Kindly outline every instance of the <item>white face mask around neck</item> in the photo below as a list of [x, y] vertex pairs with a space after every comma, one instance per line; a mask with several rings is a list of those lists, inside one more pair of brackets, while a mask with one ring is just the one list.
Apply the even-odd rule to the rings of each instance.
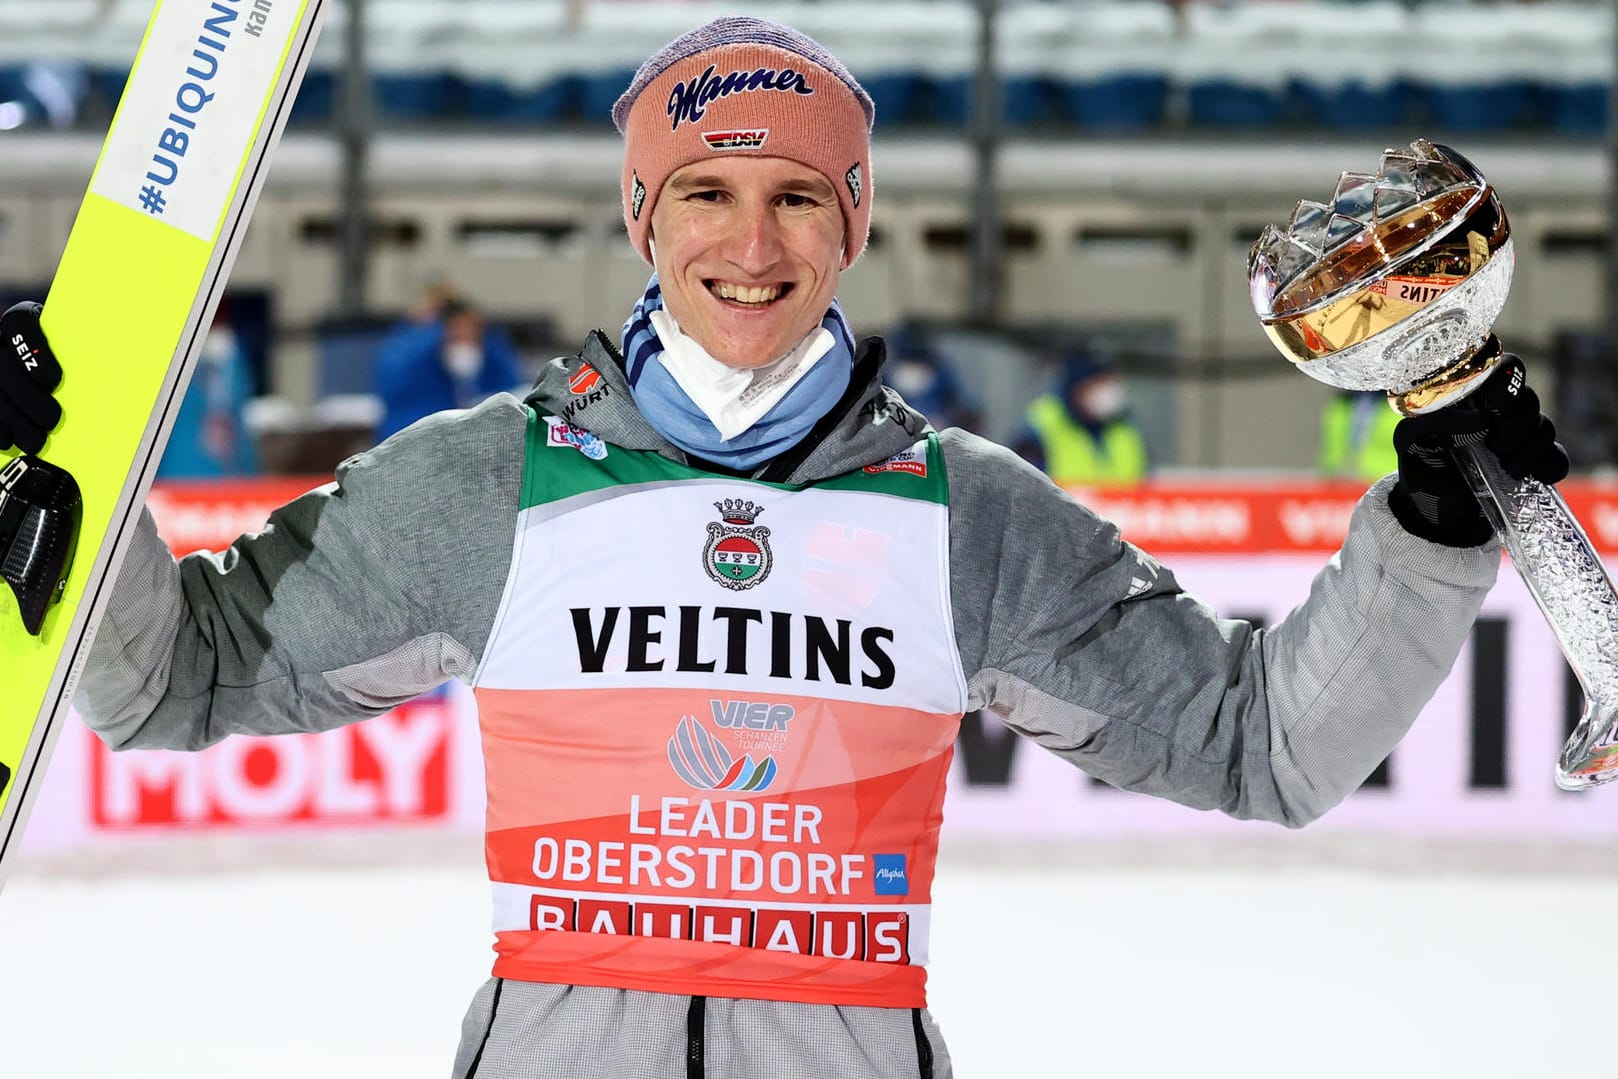
[[675, 319], [664, 309], [651, 312], [649, 319], [664, 349], [659, 360], [678, 384], [716, 427], [725, 442], [748, 430], [791, 390], [835, 344], [831, 333], [819, 325], [785, 355], [761, 368], [735, 369], [712, 357], [700, 343], [681, 332]]

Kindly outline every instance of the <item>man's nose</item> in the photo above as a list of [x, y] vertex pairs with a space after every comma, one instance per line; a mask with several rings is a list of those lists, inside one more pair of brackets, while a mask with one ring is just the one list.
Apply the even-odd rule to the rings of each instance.
[[743, 207], [735, 219], [728, 240], [726, 255], [733, 264], [749, 275], [758, 276], [773, 268], [782, 258], [784, 251], [780, 226], [770, 206]]

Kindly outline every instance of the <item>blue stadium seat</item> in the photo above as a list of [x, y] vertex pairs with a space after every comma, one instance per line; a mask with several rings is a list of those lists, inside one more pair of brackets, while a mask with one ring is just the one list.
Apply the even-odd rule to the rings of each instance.
[[1593, 136], [1607, 131], [1610, 87], [1613, 76], [1613, 24], [1610, 12], [1598, 5], [1550, 0], [1536, 5], [1539, 33], [1545, 36], [1548, 60], [1537, 80], [1542, 116], [1552, 130], [1572, 135]]
[[1543, 102], [1543, 114], [1549, 126], [1555, 131], [1575, 135], [1597, 136], [1605, 132], [1609, 123], [1610, 101], [1610, 89], [1604, 81], [1589, 81], [1549, 83], [1541, 87]]
[[330, 122], [335, 115], [338, 87], [335, 75], [330, 70], [316, 70], [311, 68], [306, 74], [289, 114], [289, 123], [320, 124]]
[[1244, 3], [1227, 6], [1197, 3], [1184, 8], [1185, 39], [1171, 60], [1177, 81], [1184, 87], [1189, 122], [1195, 126], [1232, 127], [1266, 127], [1281, 124], [1289, 115], [1289, 72], [1301, 54], [1300, 23], [1313, 4]]
[[454, 5], [447, 5], [438, 0], [388, 0], [385, 6], [374, 6], [368, 26], [368, 54], [376, 111], [380, 118], [416, 121], [453, 117], [459, 113], [459, 81], [450, 73], [445, 46], [462, 23]]
[[462, 107], [466, 117], [480, 121], [507, 121], [525, 123], [554, 123], [572, 119], [583, 114], [581, 103], [586, 95], [584, 79], [570, 75], [563, 75], [533, 86], [523, 86], [499, 77], [468, 79], [464, 82]]
[[[1002, 123], [1013, 129], [1056, 124], [1084, 130], [1140, 131], [1164, 123], [1172, 109], [1193, 128], [1297, 126], [1350, 131], [1420, 127], [1460, 133], [1539, 129], [1588, 138], [1605, 130], [1613, 68], [1611, 15], [1588, 0], [1074, 0], [1025, 0], [1001, 5], [998, 28]], [[979, 15], [972, 0], [603, 0], [379, 0], [372, 6], [368, 49], [379, 119], [423, 123], [451, 120], [548, 124], [581, 120], [602, 129], [639, 63], [673, 36], [719, 14], [751, 13], [786, 21], [816, 38], [847, 63], [870, 91], [885, 129], [919, 123], [961, 127], [972, 120]], [[0, 0], [0, 101], [21, 102], [35, 123], [116, 105], [153, 0]], [[327, 122], [339, 106], [346, 4], [330, 4], [321, 40], [292, 114], [298, 123]]]
[[1296, 31], [1300, 46], [1289, 68], [1289, 92], [1297, 108], [1296, 119], [1303, 124], [1345, 130], [1397, 129], [1425, 119], [1424, 89], [1408, 78], [1414, 57], [1411, 45], [1412, 25], [1410, 10], [1398, 0], [1315, 0], [1297, 7], [1304, 20]]
[[580, 119], [593, 127], [610, 125], [612, 107], [631, 83], [640, 64], [671, 39], [710, 18], [735, 13], [734, 6], [696, 0], [671, 4], [665, 0], [613, 0], [609, 3], [592, 3], [584, 6], [577, 47], [569, 58], [569, 64], [578, 79], [577, 106]]
[[1483, 6], [1439, 0], [1418, 7], [1412, 14], [1412, 37], [1418, 41], [1445, 43], [1441, 62], [1421, 64], [1413, 56], [1411, 80], [1421, 88], [1431, 123], [1440, 130], [1468, 133], [1498, 132], [1530, 125], [1540, 119], [1538, 83], [1549, 59], [1536, 5], [1518, 3]]
[[1165, 73], [1122, 71], [1085, 80], [1075, 79], [1065, 81], [1056, 88], [1063, 114], [1071, 123], [1084, 128], [1123, 131], [1152, 127], [1163, 122], [1170, 88], [1169, 79]]
[[1068, 124], [1087, 129], [1126, 131], [1152, 127], [1163, 122], [1171, 89], [1172, 59], [1181, 46], [1173, 12], [1167, 4], [1151, 2], [1061, 4], [1066, 16], [1066, 28], [1051, 33], [1049, 71], [1058, 118]]
[[439, 70], [378, 72], [372, 80], [376, 112], [380, 117], [416, 121], [454, 118], [460, 115], [459, 82], [447, 73]]
[[637, 70], [633, 67], [594, 68], [580, 75], [577, 84], [578, 115], [581, 119], [590, 124], [610, 124], [612, 108], [631, 82]]
[[970, 100], [971, 75], [975, 67], [975, 15], [968, 4], [938, 0], [901, 0], [880, 4], [831, 0], [798, 5], [769, 17], [785, 19], [820, 42], [844, 62], [873, 98], [880, 127], [942, 123], [956, 125], [963, 123]]
[[1328, 84], [1317, 79], [1296, 77], [1290, 81], [1290, 92], [1301, 111], [1300, 119], [1309, 125], [1342, 130], [1370, 130], [1400, 128], [1418, 121], [1421, 115], [1417, 105], [1426, 97], [1421, 88], [1405, 79], [1392, 79], [1378, 83], [1365, 79], [1350, 77]]
[[[1000, 88], [1000, 123], [1011, 128], [1025, 127], [1058, 118], [1055, 100], [1056, 90], [1045, 78], [1001, 79]], [[957, 128], [973, 121], [976, 89], [975, 76], [935, 79], [922, 85], [923, 104], [915, 118], [922, 122], [938, 123]]]
[[1072, 21], [1071, 12], [1063, 5], [1048, 2], [1003, 7], [997, 29], [997, 57], [1001, 80], [1001, 119], [1008, 127], [1017, 128], [1043, 124], [1059, 118], [1053, 70], [1066, 46]]
[[1523, 79], [1474, 81], [1436, 77], [1421, 84], [1431, 120], [1439, 129], [1470, 133], [1494, 132], [1523, 127], [1535, 118], [1537, 100], [1535, 83]]
[[459, 80], [459, 110], [468, 119], [491, 122], [555, 123], [579, 116], [586, 81], [577, 69], [579, 55], [587, 48], [582, 27], [570, 24], [566, 6], [557, 0], [529, 0], [515, 4], [508, 0], [466, 0], [458, 5], [461, 17], [456, 32], [441, 46], [450, 72]]

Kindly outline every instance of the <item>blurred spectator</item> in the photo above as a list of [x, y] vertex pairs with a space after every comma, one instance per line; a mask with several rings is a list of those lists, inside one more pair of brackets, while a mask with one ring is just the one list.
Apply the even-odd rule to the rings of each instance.
[[178, 412], [156, 475], [163, 479], [199, 479], [251, 475], [258, 471], [257, 457], [242, 412], [253, 395], [252, 377], [245, 353], [228, 321], [222, 315], [217, 317], [203, 344], [192, 378]]
[[377, 361], [375, 389], [383, 404], [383, 416], [377, 431], [379, 441], [420, 419], [441, 410], [469, 408], [493, 393], [519, 389], [524, 378], [515, 348], [503, 331], [488, 325], [480, 312], [457, 298], [445, 301], [426, 322], [396, 332], [383, 345]]
[[430, 282], [423, 288], [415, 303], [395, 327], [398, 332], [437, 324], [441, 319], [446, 308], [454, 304], [466, 305], [466, 301], [456, 286], [450, 281], [439, 279]]
[[936, 429], [955, 427], [981, 434], [982, 410], [975, 398], [954, 374], [947, 359], [937, 347], [929, 331], [918, 323], [907, 321], [894, 325], [886, 337], [888, 357], [884, 367], [884, 381], [900, 394], [908, 405], [926, 416]]
[[1125, 386], [1109, 364], [1088, 353], [1074, 353], [1064, 363], [1058, 388], [1035, 399], [1026, 410], [1027, 425], [1011, 447], [1062, 486], [1119, 486], [1136, 484], [1146, 476], [1148, 461], [1142, 436], [1130, 419]]
[[[470, 306], [453, 283], [441, 279], [430, 282], [423, 288], [410, 308], [387, 329], [377, 352], [378, 362], [396, 351], [411, 351], [442, 331], [442, 318], [446, 308], [453, 306]], [[373, 372], [373, 382], [378, 376]]]
[[[442, 331], [442, 318], [446, 308], [453, 306], [470, 306], [456, 285], [447, 280], [437, 279], [425, 285], [406, 312], [388, 327], [375, 353], [378, 362], [397, 351], [412, 351], [423, 343]], [[374, 369], [370, 374], [373, 384], [378, 380], [378, 374]]]
[[1397, 460], [1392, 441], [1393, 429], [1401, 417], [1389, 406], [1386, 394], [1376, 391], [1339, 390], [1334, 393], [1321, 415], [1318, 464], [1321, 474], [1328, 477], [1362, 480], [1368, 483], [1397, 470]]

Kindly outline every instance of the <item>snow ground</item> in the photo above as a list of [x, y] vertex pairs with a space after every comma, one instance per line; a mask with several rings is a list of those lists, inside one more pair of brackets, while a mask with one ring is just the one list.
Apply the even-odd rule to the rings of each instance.
[[[1354, 1079], [1435, 1076], [1512, 1079], [1569, 1070], [1612, 1075], [1603, 1057], [1614, 985], [1605, 948], [1618, 904], [1618, 873], [1371, 870], [1324, 865], [1181, 869], [1058, 856], [1043, 866], [951, 857], [946, 850], [935, 891], [931, 1001], [962, 1077], [1073, 1076]], [[487, 897], [477, 863], [429, 864], [202, 873], [170, 870], [81, 876], [19, 871], [0, 897], [0, 1073], [49, 1079], [447, 1077], [463, 1009], [488, 968]]]

